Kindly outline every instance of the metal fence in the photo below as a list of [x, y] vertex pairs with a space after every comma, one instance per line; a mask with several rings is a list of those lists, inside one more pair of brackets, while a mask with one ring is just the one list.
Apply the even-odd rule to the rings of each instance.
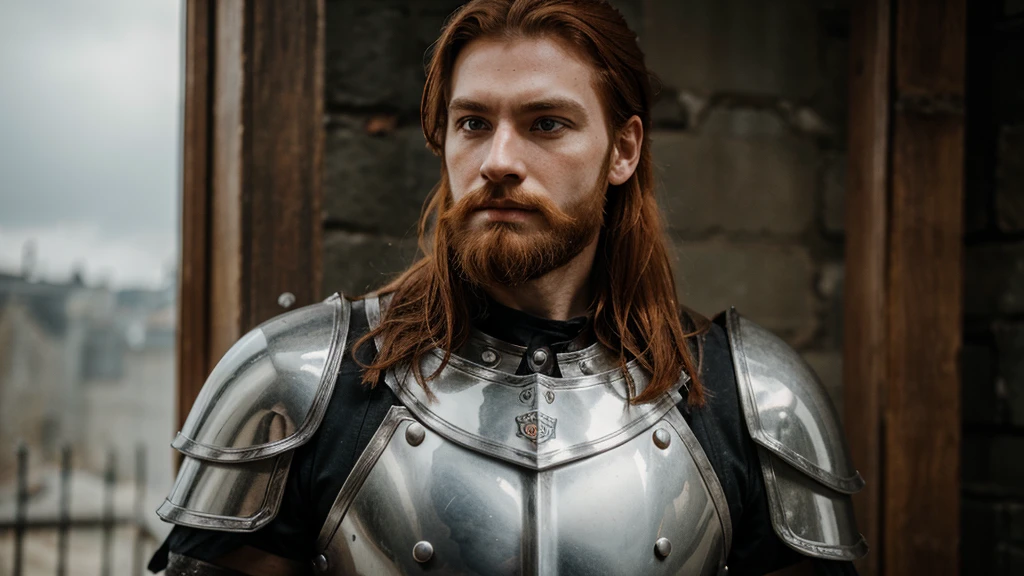
[[72, 449], [65, 445], [60, 453], [58, 514], [56, 519], [31, 519], [28, 514], [30, 503], [29, 476], [29, 448], [22, 442], [17, 449], [15, 512], [13, 518], [0, 518], [0, 534], [13, 531], [13, 557], [12, 576], [26, 576], [25, 558], [26, 538], [29, 531], [56, 531], [56, 575], [67, 576], [69, 563], [69, 537], [70, 531], [77, 529], [101, 530], [101, 540], [99, 576], [113, 576], [114, 529], [121, 527], [132, 527], [131, 575], [136, 576], [143, 574], [145, 560], [144, 553], [147, 544], [155, 541], [145, 524], [146, 451], [141, 445], [135, 451], [134, 498], [132, 514], [128, 517], [115, 515], [114, 497], [117, 480], [117, 459], [114, 450], [108, 450], [103, 478], [102, 512], [99, 517], [75, 518], [71, 511]]

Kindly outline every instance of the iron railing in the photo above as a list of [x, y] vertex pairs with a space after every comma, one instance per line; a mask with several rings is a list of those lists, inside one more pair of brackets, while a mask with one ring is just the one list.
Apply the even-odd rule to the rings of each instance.
[[29, 480], [29, 448], [23, 443], [19, 443], [17, 450], [16, 490], [14, 519], [0, 518], [0, 534], [13, 531], [13, 555], [12, 576], [26, 576], [25, 553], [26, 537], [29, 531], [56, 530], [56, 576], [67, 576], [69, 560], [69, 533], [75, 529], [101, 529], [101, 540], [99, 576], [113, 576], [114, 530], [120, 527], [132, 528], [131, 576], [142, 576], [144, 568], [146, 546], [156, 540], [145, 525], [146, 452], [142, 445], [135, 450], [134, 498], [132, 515], [119, 517], [115, 513], [114, 497], [117, 480], [117, 459], [114, 450], [108, 450], [103, 477], [103, 499], [100, 517], [74, 517], [71, 510], [72, 451], [69, 445], [62, 447], [60, 457], [58, 514], [55, 521], [50, 518], [29, 518], [30, 501]]

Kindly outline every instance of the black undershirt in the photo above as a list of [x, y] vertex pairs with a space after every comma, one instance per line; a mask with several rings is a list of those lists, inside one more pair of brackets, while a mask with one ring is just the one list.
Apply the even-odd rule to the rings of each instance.
[[[266, 526], [251, 534], [217, 532], [176, 526], [150, 562], [149, 569], [155, 572], [166, 567], [169, 551], [210, 563], [244, 544], [286, 558], [307, 563], [314, 555], [315, 540], [346, 477], [391, 407], [400, 403], [385, 384], [369, 388], [360, 383], [362, 372], [347, 350], [333, 395], [321, 425], [311, 440], [296, 450], [279, 514]], [[783, 544], [773, 532], [757, 452], [743, 422], [727, 336], [719, 317], [702, 338], [701, 380], [705, 388], [706, 405], [693, 410], [683, 402], [678, 406], [713, 465], [727, 499], [733, 527], [733, 541], [728, 563], [731, 576], [764, 574], [801, 560], [801, 556]], [[527, 356], [542, 346], [556, 353], [563, 352], [590, 327], [585, 317], [558, 322], [535, 317], [490, 301], [475, 312], [474, 326], [495, 338], [527, 348]], [[368, 330], [363, 301], [353, 302], [348, 342], [353, 342]], [[815, 560], [816, 576], [844, 576], [857, 574], [851, 563]], [[363, 346], [358, 352], [359, 359], [367, 363], [375, 352], [372, 346]]]

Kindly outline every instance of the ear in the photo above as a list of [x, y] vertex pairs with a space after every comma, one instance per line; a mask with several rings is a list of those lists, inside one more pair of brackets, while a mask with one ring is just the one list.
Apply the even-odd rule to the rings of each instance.
[[639, 161], [644, 138], [642, 122], [638, 116], [634, 115], [626, 123], [614, 136], [612, 147], [609, 169], [608, 180], [611, 185], [620, 185], [626, 182], [634, 173]]

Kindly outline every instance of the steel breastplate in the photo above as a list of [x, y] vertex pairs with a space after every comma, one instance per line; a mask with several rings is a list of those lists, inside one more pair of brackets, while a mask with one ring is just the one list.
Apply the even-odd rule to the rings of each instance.
[[[449, 363], [430, 384], [431, 398], [407, 371], [387, 374], [386, 381], [404, 405], [392, 408], [344, 484], [321, 531], [314, 568], [325, 574], [414, 574], [426, 571], [443, 574], [665, 574], [703, 576], [723, 572], [731, 535], [728, 508], [718, 480], [704, 452], [675, 405], [681, 398], [676, 389], [651, 404], [631, 405], [627, 400], [647, 383], [646, 375], [635, 365], [628, 366], [634, 390], [619, 369], [554, 378], [537, 374], [518, 376], [453, 355]], [[587, 348], [568, 357], [586, 367], [607, 364], [609, 354]], [[425, 359], [422, 372], [429, 375], [441, 363], [441, 352]], [[482, 340], [466, 348], [493, 350], [494, 342]], [[380, 309], [367, 303], [372, 326]]]

